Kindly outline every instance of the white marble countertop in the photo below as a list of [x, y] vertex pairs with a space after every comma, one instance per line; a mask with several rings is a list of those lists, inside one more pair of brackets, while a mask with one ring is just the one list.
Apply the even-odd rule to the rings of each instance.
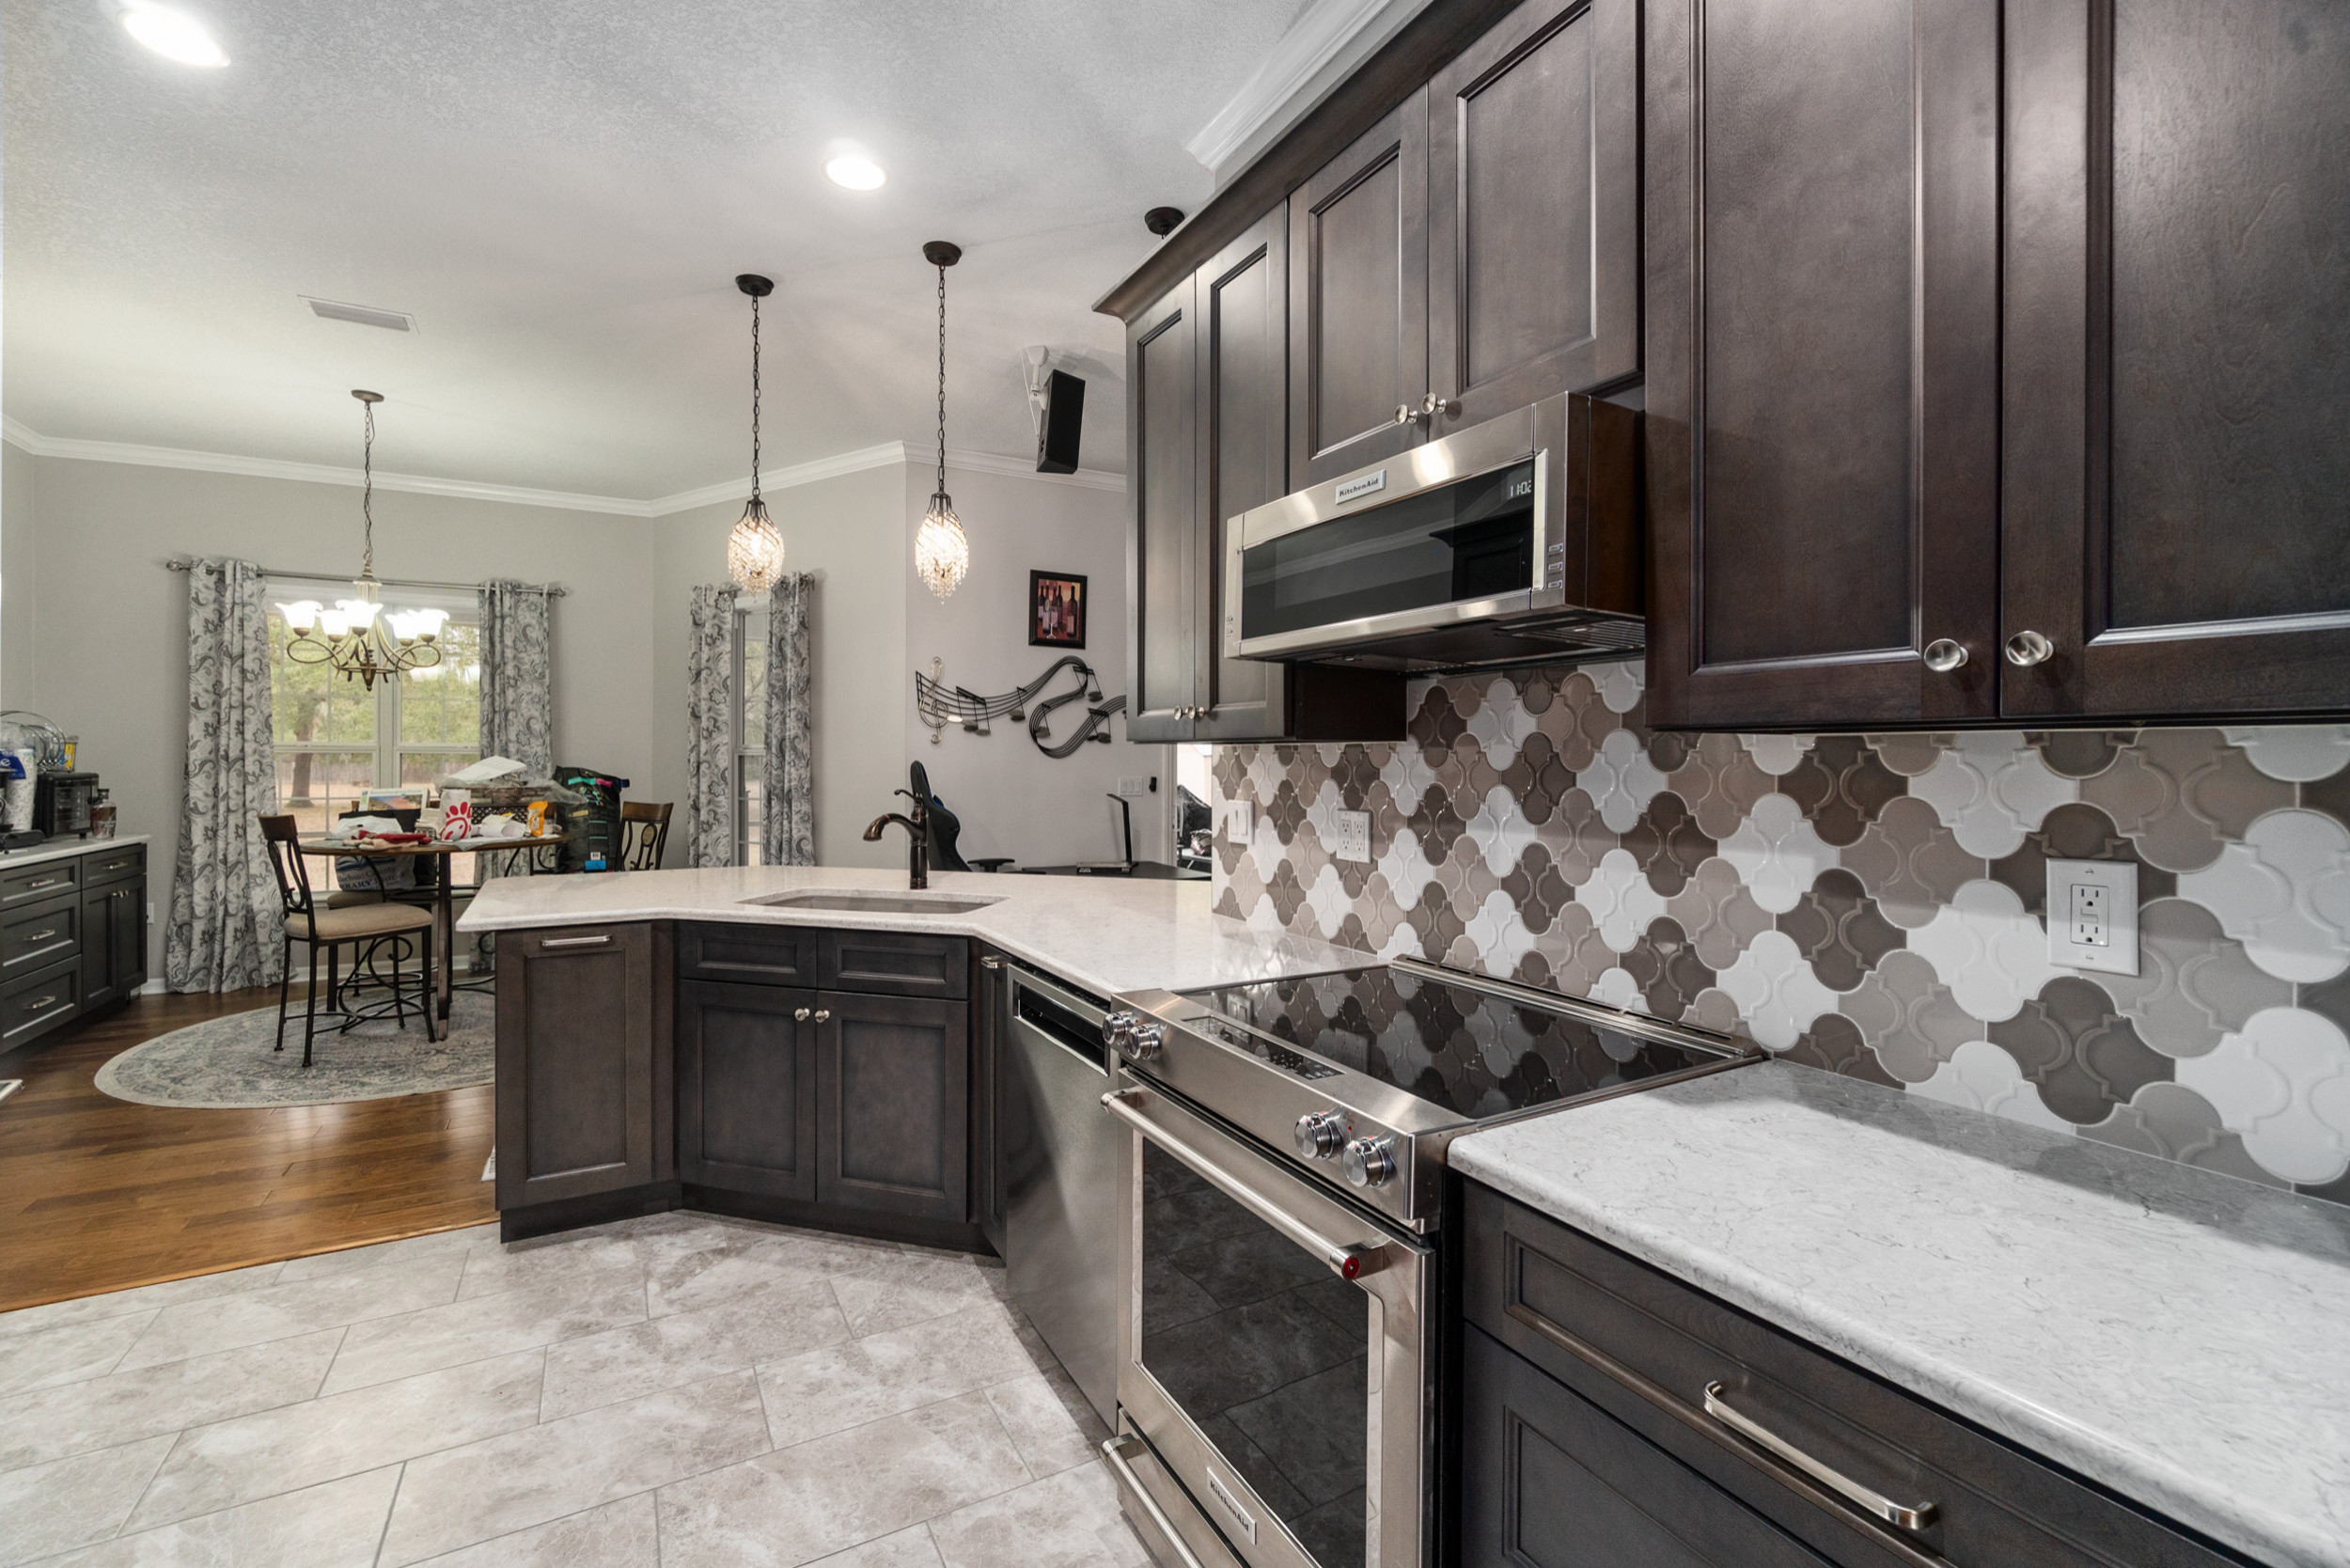
[[51, 840], [37, 846], [0, 854], [0, 871], [62, 858], [77, 857], [131, 845], [149, 842], [149, 835], [119, 835], [109, 839], [89, 839], [74, 838]]
[[661, 919], [708, 920], [938, 933], [974, 937], [1101, 996], [1149, 988], [1183, 990], [1377, 963], [1371, 954], [1279, 933], [1266, 933], [1210, 911], [1210, 883], [1016, 874], [933, 873], [928, 897], [985, 897], [998, 902], [968, 913], [907, 915], [784, 908], [746, 903], [747, 899], [798, 889], [907, 890], [904, 872], [873, 869], [758, 867], [505, 878], [489, 882], [457, 923], [460, 932]]
[[1774, 1062], [1465, 1137], [1449, 1150], [1454, 1168], [2260, 1560], [2299, 1568], [2350, 1566], [2350, 1210], [1801, 1067]]

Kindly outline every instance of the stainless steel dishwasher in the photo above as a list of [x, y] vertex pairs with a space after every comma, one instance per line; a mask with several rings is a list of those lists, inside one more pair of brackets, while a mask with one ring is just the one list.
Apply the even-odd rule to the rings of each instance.
[[1013, 1297], [1107, 1425], [1115, 1427], [1120, 1207], [1117, 1193], [1125, 1131], [1101, 1105], [1110, 1084], [1103, 1029], [1105, 1006], [1025, 969], [1011, 968], [1006, 1052], [998, 1069], [996, 1119], [1009, 1286]]

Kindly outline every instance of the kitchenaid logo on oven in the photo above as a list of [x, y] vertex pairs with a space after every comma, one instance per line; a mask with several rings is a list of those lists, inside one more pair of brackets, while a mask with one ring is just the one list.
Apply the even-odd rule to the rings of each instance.
[[1384, 491], [1387, 478], [1384, 468], [1339, 484], [1335, 491], [1335, 504], [1342, 505], [1363, 496]]

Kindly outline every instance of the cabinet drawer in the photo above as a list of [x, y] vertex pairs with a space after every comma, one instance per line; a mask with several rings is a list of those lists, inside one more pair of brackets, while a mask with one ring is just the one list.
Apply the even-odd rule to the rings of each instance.
[[81, 947], [83, 910], [80, 894], [69, 891], [60, 896], [8, 910], [0, 918], [0, 980], [35, 971], [78, 954]]
[[14, 1047], [77, 1015], [81, 1008], [81, 975], [78, 958], [68, 958], [39, 971], [8, 980], [0, 989], [0, 1050]]
[[81, 861], [70, 858], [60, 858], [0, 874], [0, 910], [58, 896], [81, 886]]
[[[2210, 1568], [2241, 1560], [2173, 1531], [2159, 1521], [1827, 1354], [1474, 1183], [1468, 1188], [1465, 1310], [1468, 1321], [1835, 1561], [1855, 1564], [2001, 1564], [2005, 1568]], [[1919, 1529], [1880, 1522], [1840, 1493], [1746, 1439], [1707, 1409], [1710, 1388], [1721, 1405], [1891, 1502], [1933, 1510]]]
[[678, 971], [679, 979], [807, 987], [817, 985], [817, 930], [785, 926], [759, 926], [711, 922], [683, 924], [679, 927]]
[[145, 845], [130, 845], [88, 855], [80, 862], [84, 886], [92, 886], [139, 877], [145, 873], [146, 854]]
[[820, 933], [820, 986], [858, 993], [964, 999], [968, 989], [968, 942], [964, 938], [882, 932], [827, 931]]
[[1748, 1507], [1476, 1328], [1465, 1330], [1464, 1349], [1463, 1568], [1832, 1568], [1827, 1560], [1801, 1544]]

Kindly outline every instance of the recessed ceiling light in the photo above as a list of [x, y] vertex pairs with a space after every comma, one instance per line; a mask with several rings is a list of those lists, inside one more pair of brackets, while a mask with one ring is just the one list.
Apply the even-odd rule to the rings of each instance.
[[151, 4], [133, 4], [122, 11], [122, 22], [128, 33], [146, 47], [177, 62], [199, 68], [221, 68], [229, 63], [228, 57], [201, 23], [183, 12]]
[[824, 173], [835, 182], [849, 189], [862, 191], [879, 188], [886, 181], [886, 171], [871, 159], [856, 154], [844, 154], [829, 160], [824, 166]]

